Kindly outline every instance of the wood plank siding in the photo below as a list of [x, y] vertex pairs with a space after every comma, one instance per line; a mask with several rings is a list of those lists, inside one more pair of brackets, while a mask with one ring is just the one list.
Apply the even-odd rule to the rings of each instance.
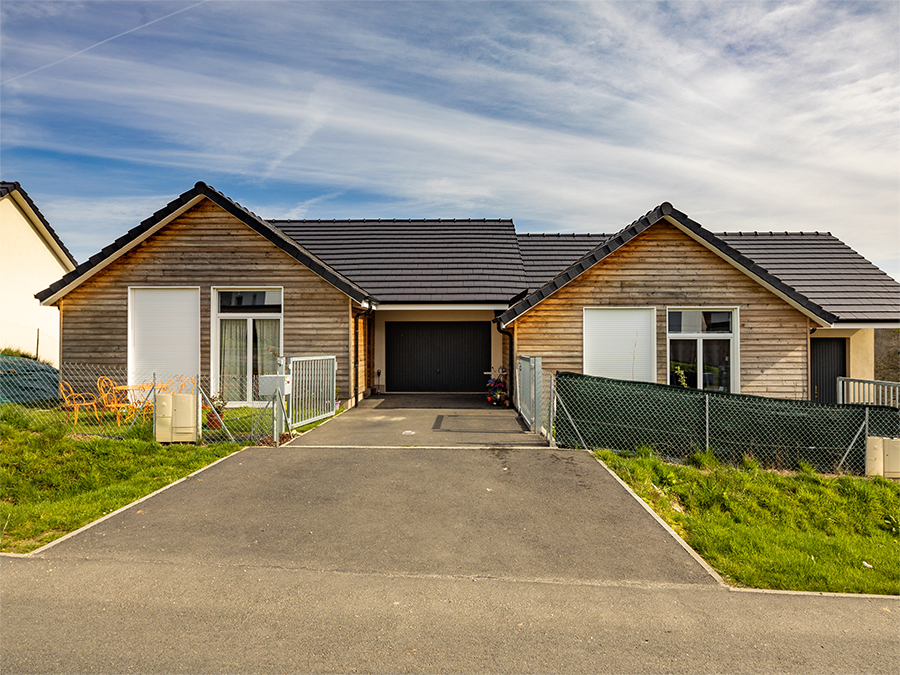
[[204, 200], [72, 291], [58, 302], [61, 318], [61, 356], [63, 362], [123, 367], [127, 365], [128, 287], [200, 287], [201, 377], [210, 377], [211, 288], [219, 287], [283, 287], [283, 349], [285, 357], [331, 355], [337, 356], [339, 397], [348, 398], [352, 334], [350, 298], [212, 202]]
[[670, 307], [739, 307], [739, 348], [741, 393], [793, 399], [808, 399], [809, 322], [806, 317], [737, 269], [668, 223], [658, 223], [513, 322], [517, 355], [543, 356], [543, 368], [583, 373], [583, 308], [588, 307], [657, 307], [657, 382], [667, 383], [667, 342], [666, 309]]

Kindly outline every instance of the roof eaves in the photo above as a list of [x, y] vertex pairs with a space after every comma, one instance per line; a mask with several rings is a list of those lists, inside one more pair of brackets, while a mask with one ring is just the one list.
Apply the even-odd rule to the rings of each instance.
[[286, 253], [306, 266], [312, 271], [356, 301], [361, 302], [372, 299], [369, 293], [317, 257], [269, 223], [207, 184], [199, 182], [194, 187], [201, 190], [206, 197], [231, 214]]
[[30, 210], [43, 227], [54, 244], [51, 248], [56, 248], [55, 255], [60, 258], [64, 268], [68, 266], [73, 270], [77, 265], [77, 261], [62, 241], [27, 193], [18, 182], [10, 182], [2, 181], [0, 185], [0, 197], [11, 196], [14, 200], [18, 195], [20, 205]]
[[498, 317], [501, 326], [505, 327], [511, 322], [569, 283], [633, 239], [663, 217], [667, 206], [669, 212], [673, 210], [670, 204], [664, 203], [630, 224], [609, 238], [555, 277], [514, 305]]
[[175, 199], [94, 255], [45, 289], [34, 295], [44, 305], [51, 305], [73, 289], [97, 273], [143, 241], [167, 223], [201, 200], [204, 196], [199, 186], [206, 184], [199, 183]]
[[370, 299], [370, 295], [289, 239], [277, 232], [273, 227], [251, 212], [205, 183], [199, 181], [194, 187], [187, 191], [80, 265], [47, 288], [34, 295], [44, 305], [51, 305], [63, 296], [146, 239], [180, 214], [206, 198], [219, 206], [293, 257], [350, 297], [360, 302]]
[[825, 309], [748, 258], [683, 213], [675, 209], [668, 202], [661, 206], [668, 206], [665, 219], [733, 265], [753, 278], [759, 283], [811, 318], [823, 324], [834, 324], [840, 317]]

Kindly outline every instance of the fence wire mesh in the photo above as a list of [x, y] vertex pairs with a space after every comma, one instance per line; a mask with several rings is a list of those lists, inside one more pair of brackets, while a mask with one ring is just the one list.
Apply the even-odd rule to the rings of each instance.
[[[209, 379], [190, 375], [176, 376], [163, 380], [152, 376], [129, 378], [126, 368], [67, 363], [60, 370], [34, 360], [0, 355], [0, 410], [4, 419], [15, 415], [19, 423], [37, 430], [53, 425], [66, 425], [72, 434], [117, 439], [132, 438], [151, 440], [155, 438], [154, 421], [156, 396], [161, 393], [195, 394], [198, 398], [198, 426], [200, 443], [213, 443], [230, 441], [248, 445], [273, 445], [287, 440], [290, 434], [282, 434], [278, 440], [272, 435], [275, 424], [274, 406], [283, 405], [283, 401], [277, 393], [251, 403], [227, 402], [211, 390]], [[255, 399], [259, 389], [259, 382], [249, 381]]]
[[596, 448], [629, 451], [646, 445], [668, 461], [681, 462], [696, 452], [710, 450], [720, 462], [734, 464], [749, 456], [766, 468], [790, 470], [798, 469], [802, 460], [821, 473], [865, 473], [867, 436], [900, 437], [900, 411], [894, 408], [859, 405], [829, 405], [805, 401], [772, 399], [746, 395], [715, 393], [656, 384], [622, 381], [561, 372], [555, 378], [555, 439], [558, 446]]

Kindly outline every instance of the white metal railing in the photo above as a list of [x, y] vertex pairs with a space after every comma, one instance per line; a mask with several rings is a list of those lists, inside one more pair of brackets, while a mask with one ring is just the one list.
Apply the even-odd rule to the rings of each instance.
[[837, 396], [839, 404], [867, 404], [894, 407], [900, 407], [900, 383], [893, 382], [837, 377]]
[[337, 368], [335, 355], [321, 357], [302, 357], [290, 359], [291, 386], [290, 403], [290, 428], [295, 428], [334, 415], [336, 408], [336, 378]]
[[519, 356], [517, 363], [516, 392], [516, 402], [517, 408], [531, 430], [539, 432], [541, 428], [541, 395], [542, 391], [541, 374], [541, 357], [531, 357]]

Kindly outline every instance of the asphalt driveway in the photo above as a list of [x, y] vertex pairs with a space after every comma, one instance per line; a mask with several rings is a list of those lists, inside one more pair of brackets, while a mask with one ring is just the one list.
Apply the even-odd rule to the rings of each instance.
[[[492, 445], [491, 436], [466, 433], [485, 420], [460, 422], [458, 435], [434, 428], [438, 416], [477, 414], [481, 408], [361, 408], [341, 416], [284, 448], [249, 448], [33, 556], [0, 558], [2, 602], [0, 669], [10, 672], [896, 672], [898, 666], [896, 626], [900, 605], [895, 599], [731, 592], [725, 588], [588, 453], [542, 447], [534, 436], [507, 427], [509, 411], [499, 410], [493, 428], [518, 437], [519, 445]], [[384, 414], [401, 419], [382, 419], [364, 448], [366, 417]], [[396, 435], [401, 443], [378, 446]]]

